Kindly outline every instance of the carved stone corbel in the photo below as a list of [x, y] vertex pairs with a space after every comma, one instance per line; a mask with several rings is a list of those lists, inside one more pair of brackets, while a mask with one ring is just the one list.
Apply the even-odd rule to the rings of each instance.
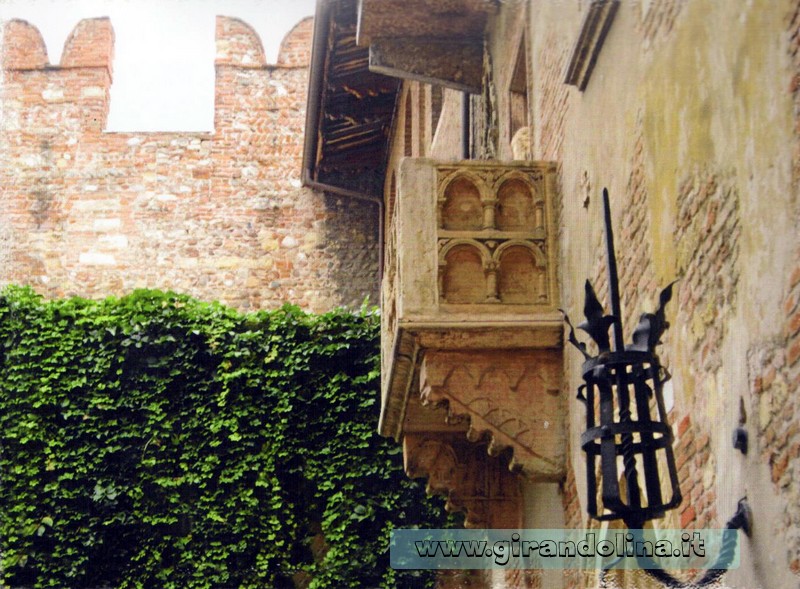
[[469, 426], [466, 437], [473, 442], [489, 438], [488, 453], [495, 456], [509, 447], [512, 451], [510, 469], [522, 471], [531, 480], [558, 481], [564, 474], [564, 454], [565, 440], [560, 382], [561, 378], [560, 352], [553, 350], [481, 350], [452, 352], [440, 351], [426, 351], [421, 365], [420, 386], [422, 403], [436, 406], [446, 404], [450, 415], [468, 418]]
[[522, 523], [522, 509], [520, 479], [509, 471], [504, 461], [489, 456], [484, 445], [472, 444], [460, 435], [449, 433], [425, 433], [417, 434], [412, 433], [404, 435], [403, 444], [406, 474], [411, 478], [427, 478], [427, 489], [429, 493], [443, 496], [447, 499], [446, 507], [449, 511], [465, 513], [465, 528], [519, 528]]

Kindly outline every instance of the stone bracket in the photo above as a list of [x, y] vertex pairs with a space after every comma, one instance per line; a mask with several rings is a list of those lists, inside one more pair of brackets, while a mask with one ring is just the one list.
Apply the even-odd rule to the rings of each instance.
[[381, 38], [371, 42], [369, 52], [369, 71], [397, 78], [420, 81], [424, 83], [440, 85], [457, 90], [477, 94], [481, 92], [483, 63], [483, 40], [457, 38], [444, 40], [422, 38]]
[[620, 3], [619, 0], [593, 0], [589, 6], [583, 22], [580, 34], [572, 53], [565, 78], [565, 84], [577, 86], [580, 91], [584, 91], [596, 62], [604, 41]]
[[411, 478], [427, 478], [427, 490], [429, 494], [437, 494], [446, 497], [446, 508], [449, 512], [465, 512], [465, 528], [520, 528], [522, 523], [522, 498], [519, 478], [509, 471], [504, 462], [489, 456], [484, 445], [472, 444], [460, 434], [432, 433], [427, 432], [419, 434], [405, 434], [403, 441], [405, 472]]
[[521, 471], [531, 480], [556, 481], [563, 479], [565, 441], [563, 400], [561, 394], [561, 355], [558, 350], [543, 349], [539, 350], [482, 350], [459, 352], [427, 351], [421, 363], [420, 378], [421, 399], [424, 404], [436, 406], [447, 405], [449, 416], [466, 418], [469, 422], [466, 438], [473, 442], [489, 439], [488, 454], [496, 455], [510, 448], [512, 452], [509, 468]]
[[381, 435], [394, 438], [400, 442], [402, 424], [404, 420], [412, 387], [415, 381], [414, 377], [420, 349], [416, 338], [407, 332], [402, 330], [398, 332], [391, 351], [391, 362], [388, 368], [381, 371], [387, 381], [382, 388], [382, 408], [378, 428]]

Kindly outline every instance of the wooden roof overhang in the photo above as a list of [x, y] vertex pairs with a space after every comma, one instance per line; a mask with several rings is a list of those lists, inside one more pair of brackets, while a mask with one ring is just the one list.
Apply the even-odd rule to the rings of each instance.
[[357, 46], [358, 0], [318, 0], [316, 12], [310, 74], [303, 165], [303, 183], [318, 189], [378, 201], [382, 195], [387, 162], [388, 144], [401, 80], [369, 71], [369, 48]]
[[318, 0], [316, 12], [311, 64], [303, 169], [303, 182], [315, 188], [377, 201], [383, 191], [390, 135], [402, 80], [415, 80], [472, 93], [481, 92], [483, 71], [483, 41], [488, 20], [497, 10], [500, 0]]

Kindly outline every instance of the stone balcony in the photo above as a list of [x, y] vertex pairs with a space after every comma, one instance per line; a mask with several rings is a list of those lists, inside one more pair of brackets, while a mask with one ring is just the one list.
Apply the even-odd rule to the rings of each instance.
[[[448, 444], [450, 458], [465, 453], [452, 446], [458, 440], [484, 443], [489, 454], [506, 454], [512, 471], [520, 471], [533, 480], [558, 480], [563, 474], [565, 437], [561, 377], [562, 322], [557, 307], [553, 205], [556, 196], [554, 164], [537, 162], [499, 162], [481, 161], [447, 162], [409, 158], [402, 161], [398, 178], [396, 204], [387, 238], [383, 296], [382, 358], [383, 366], [381, 433], [404, 441], [409, 474], [420, 475], [419, 463], [409, 448], [432, 446], [425, 439]], [[442, 486], [441, 473], [429, 476], [430, 483]]]

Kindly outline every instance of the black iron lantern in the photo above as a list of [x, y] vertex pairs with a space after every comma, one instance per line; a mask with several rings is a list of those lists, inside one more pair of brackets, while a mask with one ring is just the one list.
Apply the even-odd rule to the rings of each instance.
[[[577, 327], [588, 333], [599, 349], [596, 357], [590, 354], [585, 343], [579, 342], [569, 318], [565, 315], [565, 320], [570, 329], [568, 340], [585, 356], [582, 371], [584, 382], [578, 389], [578, 399], [586, 405], [586, 429], [581, 437], [581, 445], [587, 456], [587, 511], [592, 518], [602, 521], [620, 519], [637, 535], [648, 520], [663, 517], [667, 511], [680, 505], [682, 500], [672, 445], [674, 438], [668, 422], [662, 387], [671, 377], [659, 362], [656, 347], [669, 325], [665, 318], [665, 306], [671, 300], [673, 282], [661, 292], [657, 312], [642, 314], [628, 345], [624, 343], [617, 272], [608, 193], [604, 188], [603, 196], [608, 264], [608, 280], [612, 314], [607, 316], [590, 282], [586, 280], [584, 313], [587, 319]], [[668, 587], [679, 589], [708, 586], [720, 578], [730, 565], [738, 540], [737, 534], [729, 533], [724, 536], [718, 559], [697, 581], [682, 582], [658, 567], [644, 566], [645, 572]], [[749, 536], [752, 524], [752, 513], [744, 497], [738, 503], [736, 513], [724, 524], [727, 531], [742, 529]], [[613, 327], [613, 347], [609, 333], [609, 327]], [[649, 559], [636, 556], [641, 564]]]
[[[585, 356], [582, 372], [585, 383], [579, 388], [578, 397], [586, 406], [586, 430], [581, 437], [581, 445], [587, 456], [587, 473], [588, 511], [592, 518], [603, 521], [622, 519], [629, 528], [641, 528], [646, 521], [659, 518], [682, 502], [672, 444], [673, 434], [668, 422], [663, 395], [663, 386], [670, 376], [661, 365], [655, 350], [667, 326], [664, 309], [672, 294], [672, 283], [661, 292], [659, 309], [654, 313], [644, 313], [633, 333], [631, 344], [624, 345], [616, 264], [607, 189], [603, 192], [604, 199], [609, 291], [613, 313], [606, 316], [590, 282], [586, 282], [585, 321], [577, 327], [587, 332], [597, 345], [598, 355], [590, 356], [584, 343], [579, 343], [567, 317], [570, 328], [569, 339]], [[613, 327], [613, 347], [609, 335], [609, 327]]]

